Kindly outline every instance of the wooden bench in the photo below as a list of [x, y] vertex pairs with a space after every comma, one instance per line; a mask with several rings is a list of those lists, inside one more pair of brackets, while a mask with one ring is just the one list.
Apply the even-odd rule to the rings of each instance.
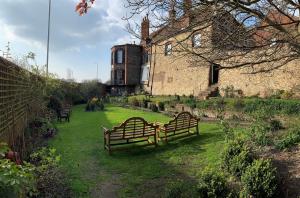
[[[158, 137], [166, 142], [168, 142], [168, 139], [169, 137], [181, 135], [180, 137], [184, 137], [188, 135], [192, 135], [194, 134], [199, 135], [199, 127], [198, 129], [199, 118], [196, 117], [191, 114], [192, 113], [186, 112], [181, 112], [172, 120], [169, 123], [165, 124], [162, 125], [159, 130]], [[191, 129], [195, 128], [195, 132], [193, 134], [191, 130]]]
[[69, 122], [70, 120], [70, 113], [66, 111], [62, 110], [61, 110], [57, 112], [57, 117], [58, 121], [60, 121], [61, 123], [62, 119], [64, 119], [64, 120]]
[[[104, 149], [107, 149], [109, 153], [110, 154], [112, 150], [112, 147], [120, 146], [120, 145], [136, 143], [141, 142], [147, 142], [146, 146], [149, 145], [153, 145], [157, 146], [157, 140], [156, 138], [158, 126], [155, 125], [151, 123], [149, 123], [142, 118], [138, 117], [133, 117], [128, 119], [119, 126], [114, 127], [112, 130], [106, 129], [108, 128], [103, 127], [104, 135]], [[154, 142], [149, 139], [150, 137], [154, 137]]]

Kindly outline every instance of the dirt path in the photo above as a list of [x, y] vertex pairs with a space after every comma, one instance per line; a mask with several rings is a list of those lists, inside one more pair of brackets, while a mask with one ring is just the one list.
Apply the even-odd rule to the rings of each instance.
[[264, 154], [265, 157], [272, 158], [274, 161], [275, 166], [278, 168], [279, 174], [282, 179], [283, 177], [282, 186], [283, 184], [282, 189], [284, 191], [285, 197], [290, 198], [299, 198], [300, 196], [300, 146], [299, 146], [289, 151], [282, 151], [282, 152], [274, 150], [269, 151], [265, 156]]

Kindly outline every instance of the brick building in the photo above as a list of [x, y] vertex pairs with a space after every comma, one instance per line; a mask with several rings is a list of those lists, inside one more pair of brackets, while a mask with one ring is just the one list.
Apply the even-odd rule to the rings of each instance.
[[120, 95], [125, 92], [130, 93], [134, 92], [136, 87], [140, 84], [141, 73], [142, 55], [142, 50], [143, 50], [142, 46], [133, 44], [127, 44], [123, 45], [117, 45], [111, 48], [111, 83], [109, 87], [112, 95]]
[[[251, 74], [247, 74], [247, 69], [241, 68], [226, 70], [219, 70], [219, 65], [228, 64], [221, 62], [215, 63], [199, 60], [198, 63], [201, 67], [194, 66], [191, 62], [189, 56], [181, 56], [176, 49], [178, 41], [182, 41], [193, 50], [202, 50], [212, 48], [218, 48], [218, 50], [232, 50], [229, 41], [227, 46], [223, 41], [221, 48], [218, 44], [225, 34], [221, 32], [228, 31], [242, 32], [244, 27], [236, 21], [234, 17], [229, 13], [225, 11], [217, 14], [216, 18], [209, 27], [198, 22], [215, 14], [209, 10], [202, 12], [190, 12], [191, 0], [185, 0], [185, 6], [183, 15], [179, 18], [175, 18], [176, 13], [173, 9], [169, 11], [170, 24], [167, 25], [150, 34], [148, 17], [143, 18], [141, 26], [141, 42], [135, 54], [125, 53], [125, 59], [137, 59], [133, 62], [140, 66], [126, 65], [132, 68], [126, 75], [125, 79], [134, 78], [132, 85], [138, 86], [142, 85], [145, 90], [155, 95], [192, 95], [204, 98], [211, 96], [219, 90], [222, 95], [227, 87], [231, 87], [247, 96], [255, 95], [266, 96], [275, 90], [283, 90], [292, 91], [299, 95], [300, 93], [300, 72], [299, 61], [290, 62], [280, 69], [265, 73]], [[236, 43], [246, 43], [253, 42], [252, 38], [248, 40], [235, 40]], [[112, 58], [117, 57], [114, 53], [120, 46], [116, 46], [112, 48]], [[193, 24], [197, 24], [194, 29], [188, 29], [185, 27], [193, 27]], [[111, 78], [115, 80], [115, 73]], [[114, 68], [112, 68], [112, 75], [114, 72]], [[140, 76], [138, 81], [137, 75]]]

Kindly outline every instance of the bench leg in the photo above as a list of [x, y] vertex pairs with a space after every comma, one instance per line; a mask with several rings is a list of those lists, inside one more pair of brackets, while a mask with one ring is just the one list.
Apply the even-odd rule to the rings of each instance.
[[110, 142], [110, 138], [109, 137], [111, 136], [108, 136], [107, 145], [109, 155], [111, 155], [111, 151]]
[[154, 138], [154, 142], [156, 148], [157, 146], [157, 137], [155, 133]]
[[198, 136], [199, 134], [199, 128], [197, 124], [196, 128], [196, 132]]

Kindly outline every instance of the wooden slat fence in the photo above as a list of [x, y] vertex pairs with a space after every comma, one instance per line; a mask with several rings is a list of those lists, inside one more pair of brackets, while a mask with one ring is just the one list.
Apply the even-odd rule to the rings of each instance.
[[0, 141], [8, 142], [13, 147], [17, 138], [17, 137], [24, 134], [24, 130], [27, 125], [28, 113], [30, 109], [28, 105], [30, 100], [30, 78], [28, 77], [30, 74], [13, 63], [4, 59], [0, 57]]

